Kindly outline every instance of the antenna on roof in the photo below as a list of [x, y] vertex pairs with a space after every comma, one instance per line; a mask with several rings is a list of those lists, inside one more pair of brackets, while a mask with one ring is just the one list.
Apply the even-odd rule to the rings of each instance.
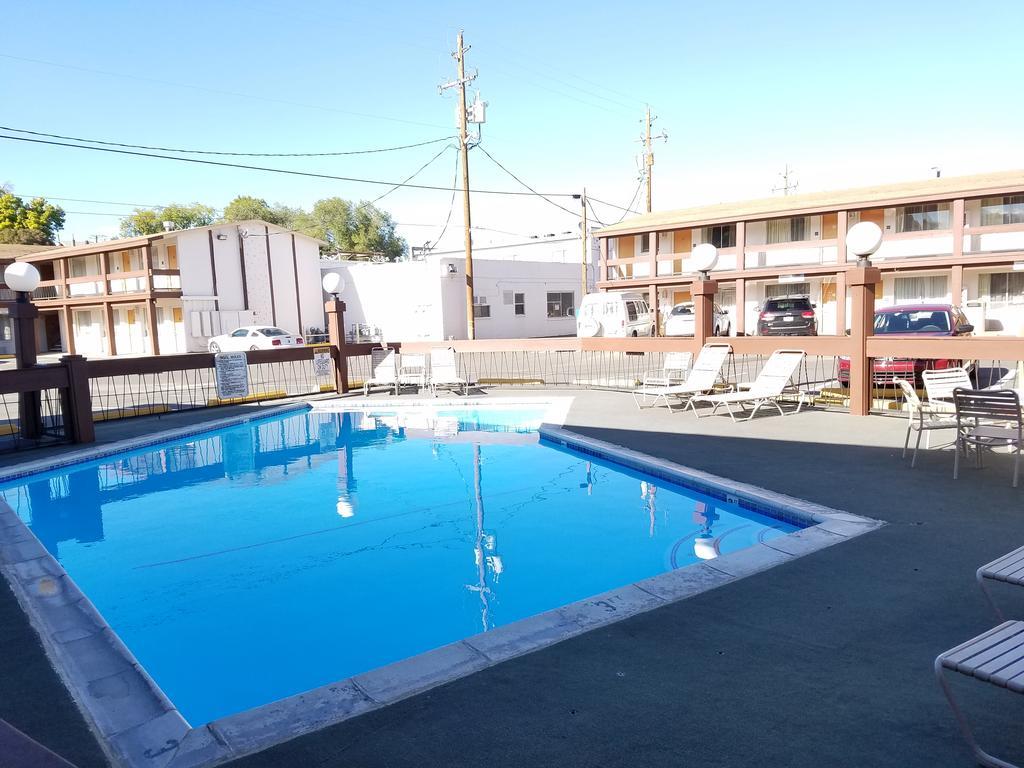
[[782, 191], [784, 196], [789, 194], [791, 190], [794, 191], [798, 188], [798, 181], [789, 182], [793, 173], [793, 169], [789, 168], [788, 163], [784, 166], [784, 171], [778, 174], [782, 180], [782, 186], [777, 186], [772, 188], [772, 192]]
[[937, 166], [933, 166], [929, 169], [935, 172], [935, 177], [940, 179], [941, 175], [941, 168]]

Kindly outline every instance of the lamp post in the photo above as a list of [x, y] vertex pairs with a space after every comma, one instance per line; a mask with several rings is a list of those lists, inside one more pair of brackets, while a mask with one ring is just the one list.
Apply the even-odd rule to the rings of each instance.
[[846, 236], [846, 244], [849, 251], [858, 257], [857, 267], [862, 268], [872, 267], [870, 257], [877, 251], [881, 244], [883, 234], [879, 226], [873, 222], [865, 221], [856, 224], [850, 228]]
[[871, 265], [871, 257], [881, 245], [882, 231], [874, 222], [860, 222], [849, 229], [846, 239], [847, 250], [858, 257], [857, 266], [846, 271], [846, 277], [851, 303], [850, 376], [849, 390], [850, 414], [855, 415], [866, 415], [870, 413], [873, 402], [873, 379], [872, 362], [869, 356], [867, 341], [873, 333], [874, 310], [876, 285], [881, 282], [881, 271]]
[[[13, 322], [16, 368], [21, 369], [34, 367], [37, 362], [37, 355], [35, 321], [39, 314], [38, 309], [30, 302], [30, 296], [40, 282], [40, 274], [32, 264], [24, 262], [14, 262], [5, 269], [4, 280], [8, 287], [16, 292], [16, 302], [8, 309]], [[19, 427], [22, 438], [37, 439], [42, 435], [41, 400], [39, 391], [19, 393]]]
[[709, 243], [701, 243], [693, 248], [688, 268], [699, 276], [691, 284], [691, 297], [694, 307], [694, 334], [695, 342], [698, 347], [703, 346], [713, 334], [714, 320], [713, 308], [714, 304], [714, 296], [718, 288], [718, 283], [711, 278], [710, 272], [717, 265], [718, 253], [716, 246]]

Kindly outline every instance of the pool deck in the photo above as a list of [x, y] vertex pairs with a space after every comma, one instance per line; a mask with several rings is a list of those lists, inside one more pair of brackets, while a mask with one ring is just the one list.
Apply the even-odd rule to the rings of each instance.
[[[770, 415], [737, 425], [724, 416], [701, 418], [652, 408], [639, 413], [627, 393], [552, 391], [576, 397], [565, 424], [566, 428], [680, 464], [890, 523], [873, 532], [697, 596], [600, 628], [230, 764], [236, 768], [264, 766], [480, 766], [832, 765], [971, 766], [973, 762], [931, 672], [935, 655], [997, 624], [973, 579], [976, 567], [1024, 543], [1024, 488], [1011, 489], [1008, 457], [988, 456], [983, 471], [967, 465], [953, 482], [951, 451], [921, 451], [915, 471], [900, 459], [905, 421], [813, 411], [787, 416]], [[102, 753], [53, 670], [9, 589], [1, 588], [0, 601], [0, 717], [80, 768], [106, 765]], [[1018, 737], [1024, 699], [966, 680], [955, 689], [975, 722], [979, 739], [994, 755], [1024, 759], [1024, 745]], [[225, 416], [243, 407], [100, 424], [97, 438], [106, 442]], [[995, 588], [1009, 617], [1024, 612], [1024, 591]], [[2, 457], [0, 467], [62, 451], [50, 449]]]

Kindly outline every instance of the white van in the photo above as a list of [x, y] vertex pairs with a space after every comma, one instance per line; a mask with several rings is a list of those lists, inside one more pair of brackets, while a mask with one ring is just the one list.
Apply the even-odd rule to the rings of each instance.
[[612, 292], [591, 293], [583, 297], [577, 316], [577, 337], [632, 337], [653, 335], [654, 319], [645, 295], [638, 293]]

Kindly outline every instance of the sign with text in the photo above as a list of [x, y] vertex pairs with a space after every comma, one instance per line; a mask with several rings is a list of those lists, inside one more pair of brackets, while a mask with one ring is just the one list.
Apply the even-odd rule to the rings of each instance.
[[314, 374], [318, 377], [325, 377], [331, 375], [333, 367], [331, 353], [328, 351], [318, 351], [314, 354], [313, 361]]
[[249, 395], [249, 380], [246, 354], [242, 352], [232, 352], [228, 353], [216, 353], [215, 358], [215, 365], [217, 393], [219, 399], [231, 399], [244, 398]]

